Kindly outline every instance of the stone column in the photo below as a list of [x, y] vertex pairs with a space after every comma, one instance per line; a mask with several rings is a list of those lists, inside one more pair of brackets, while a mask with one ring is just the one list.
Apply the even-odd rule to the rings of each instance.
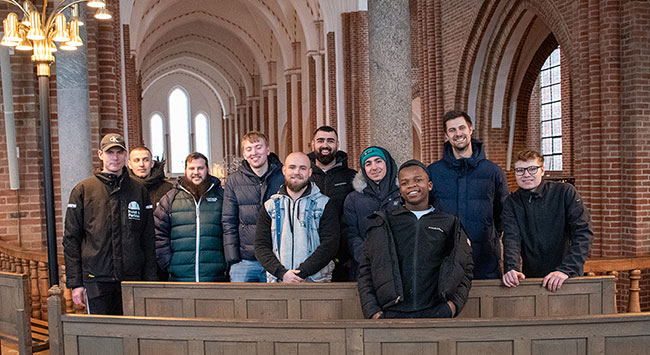
[[[56, 53], [56, 71], [58, 132], [62, 211], [66, 212], [69, 195], [76, 184], [92, 174], [92, 157], [99, 148], [92, 145], [91, 139], [90, 118], [89, 89], [87, 53], [87, 46], [84, 45], [71, 52], [61, 50]], [[80, 26], [80, 37], [87, 44], [86, 26]], [[85, 17], [82, 10], [80, 16]]]
[[400, 164], [412, 158], [411, 89], [411, 76], [409, 0], [374, 0], [368, 2], [369, 77], [370, 85], [370, 143], [384, 147], [391, 152], [397, 163]]

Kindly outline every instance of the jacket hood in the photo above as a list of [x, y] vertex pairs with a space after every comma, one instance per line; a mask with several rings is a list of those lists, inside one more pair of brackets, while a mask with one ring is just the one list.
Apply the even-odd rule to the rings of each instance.
[[386, 158], [386, 174], [379, 184], [377, 184], [368, 177], [363, 166], [361, 166], [353, 181], [353, 186], [356, 191], [370, 194], [375, 196], [382, 202], [396, 190], [400, 190], [397, 184], [397, 173], [398, 169], [396, 164], [390, 153], [384, 148], [374, 146], [381, 150]]
[[[348, 168], [348, 156], [346, 152], [339, 150], [335, 156], [336, 163], [331, 170]], [[322, 169], [317, 166], [315, 162], [316, 162], [315, 154], [313, 151], [307, 154], [311, 162], [312, 168], [314, 172], [322, 173]]]
[[471, 139], [472, 149], [472, 156], [468, 158], [464, 158], [458, 159], [454, 156], [453, 152], [453, 148], [450, 142], [448, 141], [444, 143], [443, 160], [453, 168], [459, 168], [465, 166], [476, 167], [480, 161], [486, 159], [485, 153], [483, 147], [483, 143], [473, 138]]
[[[268, 166], [267, 172], [263, 175], [267, 176], [271, 175], [271, 173], [278, 169], [282, 169], [282, 164], [279, 158], [275, 153], [271, 152], [267, 158]], [[238, 170], [247, 175], [252, 176], [258, 176], [252, 169], [249, 163], [244, 159], [243, 159], [240, 166], [239, 166]]]
[[149, 175], [145, 178], [141, 178], [135, 175], [131, 169], [127, 167], [128, 172], [131, 177], [144, 184], [147, 189], [152, 186], [154, 186], [165, 180], [165, 174], [164, 170], [165, 162], [164, 159], [162, 162], [154, 161], [154, 165], [151, 170]]

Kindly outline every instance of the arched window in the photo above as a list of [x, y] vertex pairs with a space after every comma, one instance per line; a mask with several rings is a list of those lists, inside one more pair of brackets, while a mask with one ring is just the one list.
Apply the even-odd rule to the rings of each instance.
[[180, 88], [175, 88], [169, 96], [169, 115], [170, 149], [171, 155], [170, 160], [171, 173], [183, 173], [185, 159], [190, 152], [189, 111], [189, 98], [186, 92]]
[[560, 49], [558, 46], [548, 57], [542, 67], [540, 75], [541, 77], [541, 111], [540, 115], [541, 121], [541, 150], [545, 160], [544, 165], [545, 170], [552, 171], [562, 171], [562, 122], [561, 89], [560, 54]]
[[163, 119], [161, 115], [157, 113], [152, 115], [150, 122], [150, 134], [151, 150], [154, 160], [160, 161], [164, 159], [164, 136]]
[[198, 113], [195, 118], [195, 146], [197, 151], [205, 155], [210, 160], [210, 145], [209, 124], [207, 115], [203, 113]]

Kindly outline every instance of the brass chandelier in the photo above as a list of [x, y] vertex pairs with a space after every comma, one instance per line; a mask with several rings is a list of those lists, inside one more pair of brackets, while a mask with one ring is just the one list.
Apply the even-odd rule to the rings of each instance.
[[[22, 17], [19, 22], [17, 13], [10, 12], [3, 21], [4, 35], [0, 41], [0, 45], [12, 47], [19, 51], [34, 51], [30, 59], [37, 64], [38, 75], [49, 75], [49, 66], [55, 59], [53, 54], [57, 51], [57, 42], [59, 50], [73, 51], [84, 44], [79, 35], [79, 28], [83, 23], [79, 16], [79, 3], [87, 2], [87, 7], [96, 8], [95, 18], [102, 20], [112, 19], [112, 15], [106, 8], [105, 0], [80, 0], [68, 2], [62, 1], [57, 5], [47, 18], [47, 9], [48, 1], [44, 0], [42, 14], [37, 9], [29, 0], [25, 0], [22, 5], [16, 0], [0, 0], [14, 5], [22, 11]], [[71, 7], [71, 14], [69, 22], [62, 12]]]

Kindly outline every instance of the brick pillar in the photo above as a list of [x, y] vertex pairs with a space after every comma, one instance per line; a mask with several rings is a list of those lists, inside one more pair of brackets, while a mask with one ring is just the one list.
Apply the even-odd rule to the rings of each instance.
[[244, 103], [243, 105], [238, 105], [237, 108], [238, 133], [237, 137], [238, 141], [247, 131], [248, 133], [247, 121], [248, 123], [247, 116], [247, 107]]
[[277, 86], [272, 85], [264, 88], [265, 106], [265, 133], [269, 140], [269, 145], [272, 151], [278, 152], [279, 150], [278, 137], [277, 108]]
[[323, 73], [324, 65], [324, 58], [323, 53], [319, 52], [312, 52], [308, 54], [314, 61], [314, 67], [315, 76], [314, 80], [315, 84], [315, 125], [314, 129], [321, 126], [326, 124], [325, 120], [324, 99], [324, 95], [325, 85]]
[[287, 121], [289, 125], [290, 131], [289, 133], [291, 152], [302, 150], [300, 137], [301, 125], [301, 113], [299, 107], [299, 101], [301, 98], [300, 91], [300, 86], [299, 86], [301, 74], [299, 69], [285, 70], [285, 75], [288, 88], [288, 114]]

